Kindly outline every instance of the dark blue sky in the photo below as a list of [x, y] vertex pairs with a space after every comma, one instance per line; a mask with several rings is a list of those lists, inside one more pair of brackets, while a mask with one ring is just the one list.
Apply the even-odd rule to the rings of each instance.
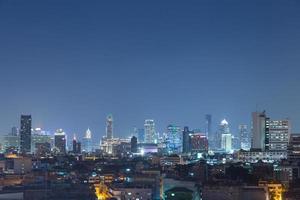
[[169, 123], [188, 125], [194, 128], [203, 128], [205, 113], [212, 113], [215, 126], [224, 116], [229, 122], [234, 133], [239, 123], [250, 123], [250, 113], [256, 109], [266, 109], [272, 118], [291, 117], [294, 131], [300, 131], [300, 3], [296, 0], [218, 1], [211, 0], [191, 1], [72, 1], [59, 0], [39, 1], [0, 0], [0, 130], [2, 134], [7, 133], [12, 125], [19, 125], [19, 114], [24, 113], [32, 113], [34, 126], [39, 126], [51, 130], [62, 127], [69, 133], [75, 132], [81, 134], [89, 126], [97, 137], [104, 134], [105, 126], [105, 116], [110, 113], [114, 114], [116, 135], [128, 135], [134, 125], [142, 128], [144, 119], [151, 118], [156, 120], [158, 131], [162, 132]]

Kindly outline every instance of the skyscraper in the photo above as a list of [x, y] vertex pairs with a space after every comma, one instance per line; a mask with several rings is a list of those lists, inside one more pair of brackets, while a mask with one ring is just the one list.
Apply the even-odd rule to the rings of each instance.
[[57, 153], [64, 154], [66, 153], [66, 136], [65, 132], [61, 129], [59, 129], [55, 132], [54, 137], [54, 144], [55, 148], [60, 152]]
[[254, 149], [259, 149], [263, 151], [265, 150], [265, 145], [269, 143], [270, 142], [266, 141], [266, 121], [267, 119], [265, 111], [261, 112], [253, 112], [252, 115], [252, 135], [251, 148]]
[[189, 127], [185, 126], [183, 131], [182, 134], [182, 145], [183, 149], [182, 152], [185, 153], [190, 153], [191, 151], [191, 137], [190, 139], [191, 131], [190, 132]]
[[221, 121], [219, 131], [220, 131], [221, 141], [221, 148], [227, 152], [230, 152], [232, 149], [232, 136], [230, 132], [228, 123], [225, 119]]
[[168, 153], [172, 153], [170, 154], [177, 153], [181, 153], [182, 151], [182, 131], [180, 127], [178, 126], [173, 125], [169, 125], [167, 128], [167, 147]]
[[251, 145], [250, 141], [250, 137], [248, 129], [248, 126], [244, 124], [240, 124], [242, 125], [239, 125], [238, 130], [239, 128], [239, 134], [241, 146], [241, 149], [246, 150], [250, 150]]
[[230, 152], [232, 149], [232, 138], [231, 134], [222, 134], [221, 143], [221, 147], [224, 151], [225, 149], [225, 152]]
[[73, 148], [73, 153], [76, 154], [80, 154], [81, 152], [81, 143], [77, 141], [77, 139], [75, 135], [74, 135], [72, 143], [73, 145], [72, 144]]
[[208, 150], [208, 141], [206, 135], [207, 134], [196, 133], [194, 133], [190, 135], [191, 145], [190, 144], [191, 148], [191, 152], [194, 153], [198, 153], [207, 152]]
[[211, 130], [212, 116], [210, 114], [206, 114], [205, 117], [205, 134], [207, 138], [210, 138], [211, 136]]
[[154, 120], [150, 119], [146, 119], [148, 120], [145, 120], [144, 129], [145, 127], [145, 142], [148, 143], [157, 143], [156, 138], [155, 125]]
[[106, 121], [106, 138], [108, 139], [112, 139], [113, 137], [113, 117], [111, 114], [107, 116]]
[[286, 151], [288, 147], [288, 144], [291, 132], [291, 125], [289, 120], [288, 119], [282, 120], [272, 120], [266, 116], [265, 110], [264, 112], [260, 113], [256, 112], [252, 113], [252, 143], [251, 148], [263, 150], [261, 151]]
[[285, 151], [288, 149], [288, 145], [291, 133], [291, 127], [290, 120], [286, 119], [287, 120], [271, 120], [267, 121], [266, 133], [267, 131], [268, 133], [268, 141], [269, 143], [266, 150], [275, 151]]
[[31, 115], [21, 115], [20, 138], [20, 151], [23, 153], [30, 153], [31, 149], [31, 134], [32, 120]]
[[92, 139], [92, 133], [90, 129], [88, 128], [85, 133], [85, 137], [84, 135], [82, 142], [83, 140], [83, 151], [86, 152], [91, 152], [93, 150]]

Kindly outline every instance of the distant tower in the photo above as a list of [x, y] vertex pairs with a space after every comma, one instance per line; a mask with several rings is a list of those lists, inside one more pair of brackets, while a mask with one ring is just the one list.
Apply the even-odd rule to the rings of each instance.
[[232, 134], [231, 136], [228, 123], [225, 119], [221, 121], [220, 127], [219, 131], [220, 129], [221, 141], [221, 148], [227, 152], [230, 152], [232, 149]]
[[241, 146], [241, 149], [246, 150], [250, 150], [251, 145], [250, 141], [250, 137], [248, 129], [248, 126], [244, 124], [240, 124], [242, 125], [239, 125], [239, 134]]
[[73, 153], [76, 154], [80, 154], [81, 152], [81, 143], [77, 141], [77, 139], [74, 133], [73, 142], [72, 140], [73, 146]]
[[157, 142], [156, 139], [155, 125], [154, 120], [150, 119], [146, 119], [148, 120], [145, 120], [144, 129], [145, 127], [145, 143], [155, 143]]
[[106, 119], [106, 135], [107, 139], [113, 139], [113, 117], [112, 115], [108, 115]]
[[77, 141], [75, 133], [73, 139], [72, 143], [73, 149], [73, 153], [76, 153], [77, 151]]
[[137, 137], [133, 136], [131, 139], [131, 152], [133, 153], [137, 153]]
[[192, 132], [190, 130], [189, 132], [189, 127], [185, 126], [187, 127], [184, 127], [184, 129], [182, 133], [182, 144], [183, 150], [182, 148], [183, 153], [190, 153], [191, 151], [191, 138], [190, 136]]
[[210, 138], [211, 136], [211, 129], [212, 119], [212, 115], [208, 114], [206, 114], [205, 117], [205, 133], [207, 138]]
[[83, 139], [83, 151], [88, 152], [92, 152], [93, 148], [92, 150], [92, 133], [90, 129], [88, 128], [85, 133], [85, 135]]
[[60, 154], [65, 154], [66, 152], [66, 136], [65, 132], [61, 129], [59, 129], [55, 132], [54, 137], [54, 146], [58, 149]]
[[175, 125], [169, 125], [167, 128], [167, 145], [168, 153], [172, 154], [177, 153], [182, 153], [182, 131], [180, 127]]
[[21, 120], [20, 137], [20, 149], [21, 153], [30, 153], [31, 149], [31, 138], [32, 120], [31, 115], [21, 115]]

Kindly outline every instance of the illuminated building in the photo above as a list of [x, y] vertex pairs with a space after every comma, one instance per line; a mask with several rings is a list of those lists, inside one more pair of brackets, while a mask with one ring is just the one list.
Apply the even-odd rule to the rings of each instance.
[[167, 128], [167, 150], [169, 154], [177, 153], [177, 154], [182, 152], [182, 132], [180, 127], [173, 125], [169, 125]]
[[269, 146], [268, 150], [273, 151], [278, 151], [283, 150], [281, 151], [286, 151], [288, 147], [289, 140], [291, 133], [291, 128], [290, 121], [288, 120], [269, 120], [271, 121], [267, 121], [267, 125], [266, 129], [268, 132], [269, 136], [268, 138], [269, 142]]
[[3, 145], [3, 149], [6, 151], [11, 151], [9, 150], [15, 151], [19, 151], [20, 145], [20, 136], [18, 135], [14, 135], [8, 134], [10, 135], [4, 135], [3, 139], [4, 141]]
[[52, 144], [52, 140], [50, 135], [49, 135], [33, 134], [31, 137], [31, 151], [32, 153], [36, 153], [37, 149], [36, 148], [36, 144], [40, 144], [49, 143], [50, 145]]
[[25, 153], [30, 153], [31, 151], [31, 134], [32, 120], [31, 115], [21, 115], [21, 120], [20, 137], [20, 152]]
[[292, 162], [299, 162], [300, 160], [300, 134], [291, 134], [288, 150], [288, 160]]
[[205, 134], [197, 133], [195, 133], [190, 135], [191, 146], [191, 150], [193, 153], [206, 152], [208, 151], [208, 140]]
[[90, 129], [88, 128], [85, 133], [85, 135], [82, 140], [83, 144], [83, 151], [89, 153], [90, 151], [91, 153], [93, 149], [92, 140], [92, 133]]
[[58, 151], [58, 153], [63, 154], [67, 153], [66, 152], [66, 136], [65, 132], [61, 129], [59, 129], [55, 132], [54, 137], [54, 145], [55, 147]]
[[288, 119], [284, 120], [270, 120], [270, 118], [266, 117], [266, 113], [264, 112], [261, 113], [255, 112], [253, 113], [252, 114], [252, 148], [255, 149], [260, 149], [263, 151], [286, 151], [288, 146], [289, 139], [291, 131], [291, 125], [289, 120]]
[[238, 152], [238, 160], [245, 162], [254, 163], [259, 162], [257, 161], [261, 160], [264, 162], [272, 162], [279, 161], [283, 159], [287, 159], [287, 151], [266, 151], [256, 150], [246, 151], [242, 150]]
[[154, 120], [150, 119], [146, 119], [148, 120], [145, 120], [144, 126], [145, 132], [145, 143], [157, 143], [156, 135], [155, 126]]
[[139, 153], [143, 155], [154, 153], [157, 153], [158, 151], [158, 145], [153, 143], [142, 143], [138, 145]]
[[47, 142], [43, 142], [45, 143], [35, 143], [35, 153], [36, 155], [42, 157], [40, 156], [45, 156], [50, 154], [51, 152], [51, 144]]
[[221, 149], [222, 149], [226, 152], [230, 152], [232, 149], [232, 134], [231, 136], [228, 123], [225, 119], [221, 121], [220, 127], [219, 131], [220, 129], [221, 141]]
[[113, 117], [111, 114], [107, 116], [106, 121], [106, 138], [108, 139], [112, 139], [113, 137]]
[[250, 150], [251, 146], [250, 137], [248, 129], [248, 126], [243, 124], [240, 124], [238, 130], [239, 128], [239, 135], [240, 139], [241, 149], [246, 150]]
[[268, 192], [268, 195], [269, 199], [274, 200], [282, 200], [282, 195], [284, 191], [283, 185], [282, 184], [268, 183], [265, 181], [260, 181], [259, 184], [259, 186], [264, 187], [266, 187]]
[[76, 154], [80, 154], [81, 152], [81, 143], [78, 141], [77, 140], [76, 136], [74, 135], [72, 143], [73, 148], [71, 149], [73, 149], [73, 153]]

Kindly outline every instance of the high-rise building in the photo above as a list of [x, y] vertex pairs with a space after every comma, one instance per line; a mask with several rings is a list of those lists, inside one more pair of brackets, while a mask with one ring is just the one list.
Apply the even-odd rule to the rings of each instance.
[[156, 136], [155, 125], [154, 120], [150, 119], [149, 119], [145, 120], [144, 128], [145, 130], [145, 143], [157, 143]]
[[232, 138], [231, 134], [222, 134], [221, 143], [221, 147], [224, 151], [225, 149], [225, 152], [230, 152], [232, 149]]
[[66, 152], [66, 136], [65, 132], [61, 129], [59, 129], [55, 132], [54, 137], [54, 145], [55, 147], [58, 151], [58, 153], [63, 154], [67, 153]]
[[112, 139], [113, 137], [113, 117], [111, 114], [107, 116], [106, 121], [106, 138], [108, 139]]
[[288, 119], [284, 120], [272, 120], [266, 116], [266, 115], [265, 111], [261, 113], [257, 112], [252, 113], [252, 143], [251, 148], [254, 149], [259, 149], [263, 151], [286, 151], [288, 147], [288, 144], [291, 132], [291, 125], [289, 120]]
[[291, 134], [290, 139], [288, 150], [288, 160], [292, 162], [299, 163], [300, 161], [300, 135], [299, 133], [297, 134]]
[[81, 143], [78, 141], [77, 140], [76, 136], [74, 135], [72, 143], [73, 149], [73, 153], [76, 154], [80, 154], [81, 152]]
[[135, 136], [134, 135], [131, 139], [131, 152], [133, 153], [137, 153], [138, 151], [137, 141], [137, 137]]
[[185, 153], [190, 153], [191, 151], [191, 140], [190, 136], [192, 133], [189, 129], [189, 127], [185, 126], [182, 133], [182, 152]]
[[20, 150], [20, 137], [19, 135], [15, 135], [7, 134], [9, 135], [4, 135], [4, 140], [3, 149], [7, 152], [16, 151], [16, 152]]
[[244, 124], [240, 124], [242, 125], [239, 125], [238, 130], [239, 128], [239, 133], [240, 141], [241, 149], [246, 150], [250, 150], [251, 146], [250, 137], [248, 129], [248, 126]]
[[[265, 150], [266, 138], [266, 131], [265, 133], [266, 125], [266, 121], [267, 119], [265, 111], [261, 112], [253, 112], [252, 115], [252, 141], [251, 148], [254, 149], [259, 149], [263, 151]], [[267, 142], [268, 144], [268, 141]]]
[[167, 128], [167, 140], [166, 138], [167, 144], [167, 150], [169, 154], [175, 154], [173, 153], [179, 154], [177, 153], [182, 153], [182, 131], [180, 127], [175, 125], [169, 125]]
[[137, 137], [138, 139], [138, 143], [144, 143], [145, 141], [145, 130], [143, 129], [138, 129], [138, 133]]
[[20, 138], [20, 151], [23, 153], [30, 153], [31, 151], [31, 138], [32, 120], [31, 115], [21, 115]]
[[46, 143], [51, 145], [52, 144], [53, 144], [52, 140], [50, 135], [43, 135], [33, 134], [31, 137], [31, 152], [32, 152], [36, 153], [37, 151], [36, 144], [44, 144]]
[[84, 135], [82, 142], [83, 142], [83, 151], [86, 152], [92, 152], [93, 148], [92, 141], [92, 133], [90, 129], [88, 128], [85, 133], [85, 137]]
[[212, 115], [208, 114], [206, 114], [205, 117], [205, 134], [208, 139], [213, 136], [210, 134], [212, 133], [211, 130], [212, 119]]
[[221, 149], [225, 150], [225, 152], [230, 152], [232, 149], [232, 136], [230, 132], [228, 123], [225, 119], [221, 121], [219, 129], [221, 138]]
[[191, 145], [190, 145], [191, 147], [191, 151], [194, 153], [198, 153], [207, 152], [208, 150], [208, 140], [206, 136], [206, 134], [196, 133], [192, 134], [190, 134]]
[[286, 119], [287, 120], [271, 120], [267, 121], [266, 132], [267, 134], [268, 132], [268, 138], [269, 144], [265, 146], [269, 148], [266, 150], [275, 151], [286, 151], [288, 147], [289, 140], [291, 133], [291, 129], [290, 120]]

